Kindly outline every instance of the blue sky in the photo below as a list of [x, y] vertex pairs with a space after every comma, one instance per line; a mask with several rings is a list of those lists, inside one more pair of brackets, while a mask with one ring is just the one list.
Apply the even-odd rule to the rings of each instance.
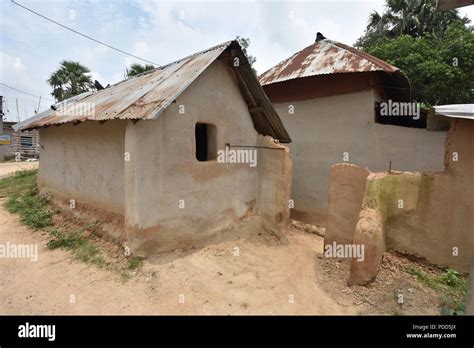
[[[238, 35], [250, 38], [251, 44], [249, 52], [257, 58], [256, 69], [260, 74], [297, 51], [312, 43], [317, 31], [321, 31], [326, 37], [351, 45], [364, 31], [369, 13], [373, 10], [383, 11], [384, 1], [246, 1], [206, 1], [90, 0], [77, 1], [69, 0], [17, 0], [17, 2], [76, 30], [128, 52], [160, 64], [165, 64], [190, 54], [234, 38]], [[98, 79], [103, 85], [115, 83], [123, 79], [125, 67], [138, 60], [134, 59], [70, 32], [13, 4], [10, 0], [0, 0], [0, 81], [43, 98], [40, 111], [51, 106], [51, 90], [46, 80], [63, 59], [79, 61], [90, 69], [94, 78]], [[8, 108], [7, 119], [16, 120], [16, 103], [18, 97], [21, 119], [32, 116], [39, 99], [0, 86], [0, 94], [5, 96]], [[459, 11], [474, 20], [474, 6], [464, 8]]]

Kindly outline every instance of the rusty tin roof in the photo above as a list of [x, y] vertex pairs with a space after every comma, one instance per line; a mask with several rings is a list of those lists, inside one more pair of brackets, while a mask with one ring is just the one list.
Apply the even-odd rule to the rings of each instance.
[[298, 78], [305, 77], [328, 74], [342, 73], [361, 72], [384, 71], [390, 73], [399, 72], [398, 68], [383, 61], [371, 55], [341, 43], [328, 39], [324, 39], [311, 45], [296, 53], [287, 59], [281, 62], [269, 70], [260, 75], [259, 81], [262, 85], [266, 85]]
[[[248, 73], [251, 69], [239, 46], [236, 41], [229, 41], [203, 51], [196, 53], [169, 64], [127, 79], [107, 88], [94, 92], [87, 92], [56, 104], [51, 108], [16, 125], [17, 131], [67, 123], [77, 123], [85, 121], [104, 121], [114, 119], [147, 120], [155, 119], [213, 62], [227, 52], [234, 56], [238, 55], [245, 64], [240, 64], [239, 68], [231, 67], [235, 74], [237, 82], [247, 102], [256, 129], [260, 134], [269, 135], [285, 143], [290, 142], [290, 138], [280, 119], [254, 75]], [[80, 113], [74, 112], [79, 102], [83, 105], [94, 105], [93, 113]]]

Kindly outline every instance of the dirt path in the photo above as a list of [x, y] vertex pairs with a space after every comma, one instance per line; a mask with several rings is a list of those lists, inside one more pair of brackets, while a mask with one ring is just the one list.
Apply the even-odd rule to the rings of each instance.
[[[24, 258], [0, 258], [0, 314], [356, 314], [356, 307], [339, 305], [324, 292], [318, 284], [315, 269], [315, 252], [322, 252], [323, 242], [321, 237], [309, 234], [290, 232], [285, 243], [276, 243], [267, 237], [255, 240], [240, 240], [213, 245], [203, 249], [166, 255], [151, 262], [145, 261], [142, 268], [136, 276], [124, 283], [117, 274], [74, 260], [69, 252], [62, 250], [46, 250], [47, 234], [30, 230], [18, 223], [18, 217], [7, 212], [0, 200], [0, 244], [37, 244], [39, 256], [36, 263]], [[76, 302], [71, 303], [72, 294]], [[239, 256], [235, 254], [238, 246]]]
[[39, 162], [2, 162], [4, 163], [0, 163], [0, 179], [9, 175], [19, 170], [30, 169], [34, 169], [38, 168]]

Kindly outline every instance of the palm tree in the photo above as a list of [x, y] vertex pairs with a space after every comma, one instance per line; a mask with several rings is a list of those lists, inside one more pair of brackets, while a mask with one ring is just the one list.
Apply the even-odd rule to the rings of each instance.
[[436, 10], [436, 0], [386, 0], [386, 10], [381, 14], [374, 10], [370, 15], [365, 34], [355, 43], [357, 47], [365, 48], [381, 37], [391, 38], [403, 35], [409, 35], [413, 37], [419, 37], [428, 33], [436, 36], [441, 37], [449, 25], [454, 22], [459, 21], [465, 24], [469, 22], [467, 17], [461, 18], [456, 10], [440, 12]]
[[156, 68], [152, 65], [148, 65], [150, 64], [143, 65], [136, 63], [133, 64], [129, 67], [131, 68], [126, 68], [125, 73], [125, 78], [129, 78], [129, 77], [137, 75], [143, 73], [143, 72], [155, 69]]
[[51, 74], [50, 78], [47, 81], [53, 89], [51, 94], [57, 101], [61, 101], [84, 92], [94, 90], [94, 85], [91, 78], [88, 74], [90, 72], [88, 68], [82, 65], [78, 62], [64, 60], [60, 64], [60, 68]]

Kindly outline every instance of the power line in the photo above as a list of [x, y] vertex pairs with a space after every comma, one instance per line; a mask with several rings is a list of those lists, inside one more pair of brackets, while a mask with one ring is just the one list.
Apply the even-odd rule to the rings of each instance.
[[100, 44], [117, 51], [124, 54], [132, 57], [152, 64], [157, 66], [161, 66], [160, 64], [144, 59], [129, 53], [105, 43], [77, 31], [60, 23], [41, 14], [18, 3], [13, 0], [11, 0], [12, 3], [25, 9], [30, 12], [35, 14], [51, 22], [68, 30], [84, 37]]
[[0, 82], [0, 85], [2, 85], [9, 88], [21, 93], [25, 93], [23, 94], [29, 95], [36, 98], [40, 98], [46, 100], [54, 102], [55, 101], [41, 96], [37, 96], [28, 92], [23, 91], [19, 89], [8, 85]]

